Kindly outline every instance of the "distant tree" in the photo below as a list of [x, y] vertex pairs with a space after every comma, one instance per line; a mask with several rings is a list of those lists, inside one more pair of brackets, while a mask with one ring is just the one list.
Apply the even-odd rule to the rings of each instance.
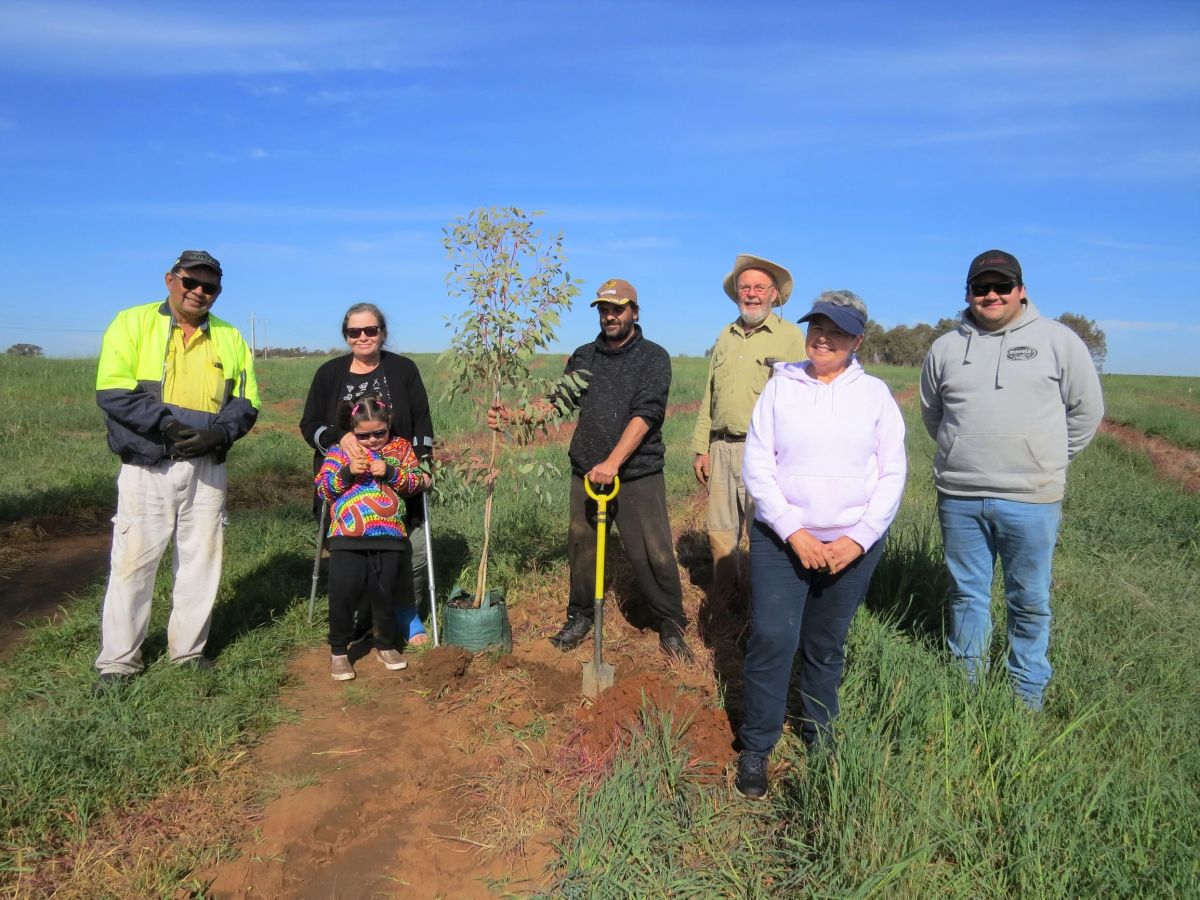
[[1100, 329], [1095, 321], [1074, 313], [1066, 312], [1057, 317], [1057, 321], [1065, 325], [1077, 334], [1083, 340], [1089, 351], [1098, 372], [1102, 372], [1107, 353], [1106, 338], [1104, 332]]
[[6, 351], [7, 354], [21, 356], [44, 356], [44, 351], [40, 346], [24, 343], [20, 343], [10, 346]]
[[943, 317], [933, 326], [937, 336], [948, 333], [957, 329], [961, 323], [961, 315], [950, 317]]
[[884, 362], [883, 353], [883, 338], [886, 332], [879, 323], [869, 318], [865, 328], [863, 341], [858, 352], [859, 359], [868, 364], [878, 364]]

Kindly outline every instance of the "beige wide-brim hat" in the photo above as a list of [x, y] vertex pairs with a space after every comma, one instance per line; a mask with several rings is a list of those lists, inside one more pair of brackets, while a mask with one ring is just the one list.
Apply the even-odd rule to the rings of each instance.
[[726, 275], [723, 284], [724, 290], [728, 297], [736, 301], [738, 297], [736, 286], [737, 277], [745, 270], [751, 268], [760, 269], [769, 273], [777, 286], [778, 294], [777, 304], [781, 306], [785, 304], [789, 298], [793, 288], [793, 279], [791, 273], [784, 267], [769, 260], [748, 254], [739, 254], [736, 259], [732, 271]]

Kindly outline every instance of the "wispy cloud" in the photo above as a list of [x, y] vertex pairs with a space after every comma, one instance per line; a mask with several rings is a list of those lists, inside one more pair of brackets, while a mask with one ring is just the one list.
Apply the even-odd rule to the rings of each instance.
[[226, 152], [208, 151], [204, 156], [208, 159], [220, 162], [230, 162], [237, 163], [249, 161], [259, 161], [269, 159], [274, 155], [259, 147], [251, 147], [239, 152]]
[[234, 221], [257, 224], [304, 223], [338, 224], [417, 223], [436, 223], [441, 226], [453, 219], [460, 212], [437, 206], [360, 208], [319, 205], [287, 204], [264, 204], [241, 202], [208, 202], [191, 204], [157, 203], [122, 205], [108, 208], [111, 212], [125, 215], [174, 219], [182, 217], [198, 220], [223, 222]]
[[1162, 332], [1200, 334], [1200, 323], [1189, 323], [1173, 321], [1140, 321], [1118, 320], [1102, 320], [1097, 323], [1104, 331], [1123, 332]]
[[[458, 29], [415, 14], [384, 14], [377, 17], [332, 16], [303, 19], [299, 14], [255, 13], [253, 4], [245, 6], [246, 14], [212, 5], [184, 16], [174, 4], [96, 4], [50, 0], [33, 4], [16, 0], [0, 0], [0, 16], [6, 24], [0, 35], [0, 68], [58, 73], [79, 72], [120, 75], [287, 74], [342, 70], [395, 70], [424, 65], [440, 65], [443, 55], [463, 44]], [[420, 41], [411, 40], [412, 34], [420, 34]]]

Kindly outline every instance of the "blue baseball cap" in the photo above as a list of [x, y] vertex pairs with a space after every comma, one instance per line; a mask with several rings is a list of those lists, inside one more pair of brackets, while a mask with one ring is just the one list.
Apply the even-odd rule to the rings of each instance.
[[865, 333], [866, 319], [859, 311], [852, 307], [825, 301], [819, 301], [814, 303], [810, 311], [797, 321], [801, 323], [809, 321], [820, 314], [829, 318], [842, 330], [851, 335], [858, 336]]

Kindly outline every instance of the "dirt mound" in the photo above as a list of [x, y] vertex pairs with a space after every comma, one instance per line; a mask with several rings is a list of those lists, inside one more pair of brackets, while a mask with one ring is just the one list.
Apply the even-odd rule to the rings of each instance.
[[605, 768], [633, 735], [642, 730], [646, 718], [656, 716], [669, 723], [676, 737], [689, 750], [689, 770], [691, 774], [707, 779], [724, 777], [725, 768], [737, 757], [732, 748], [729, 721], [724, 713], [708, 705], [705, 698], [682, 691], [658, 673], [650, 672], [624, 679], [601, 694], [590, 708], [582, 708], [575, 714], [580, 726], [568, 740], [568, 745], [577, 747], [585, 769]]

